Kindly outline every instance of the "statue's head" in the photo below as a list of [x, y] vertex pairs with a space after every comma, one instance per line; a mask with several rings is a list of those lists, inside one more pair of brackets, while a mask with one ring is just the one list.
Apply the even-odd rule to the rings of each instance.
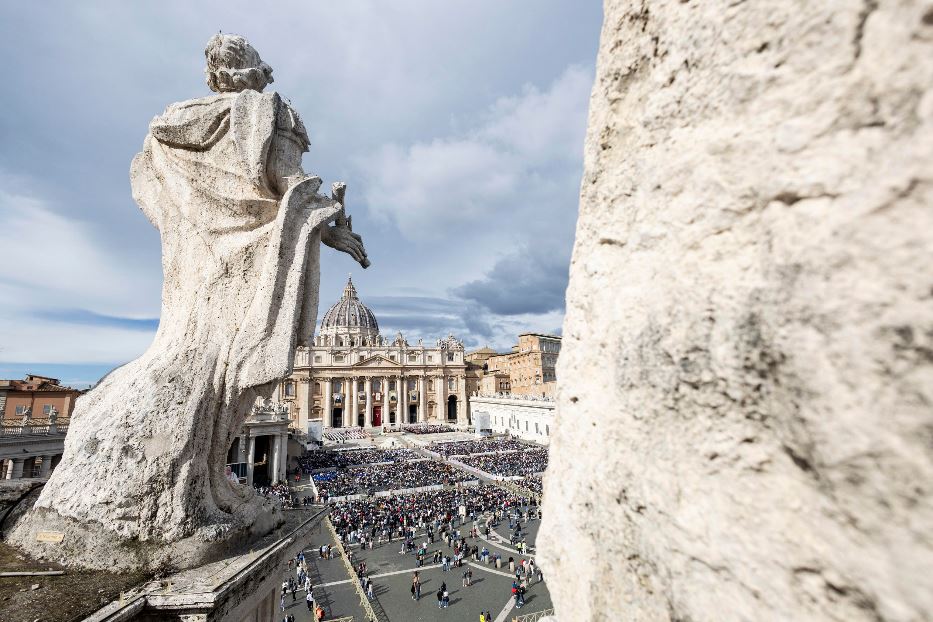
[[211, 90], [217, 92], [240, 92], [247, 89], [261, 92], [267, 85], [273, 82], [271, 66], [262, 61], [257, 51], [242, 36], [229, 34], [217, 34], [212, 37], [205, 48], [207, 83]]

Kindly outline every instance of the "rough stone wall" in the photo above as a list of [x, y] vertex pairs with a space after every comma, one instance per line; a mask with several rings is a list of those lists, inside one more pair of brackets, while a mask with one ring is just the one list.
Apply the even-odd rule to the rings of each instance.
[[586, 158], [561, 357], [558, 414], [547, 477], [541, 557], [561, 622], [589, 620], [932, 620], [933, 609], [933, 139], [933, 2], [916, 0], [607, 0], [586, 144]]

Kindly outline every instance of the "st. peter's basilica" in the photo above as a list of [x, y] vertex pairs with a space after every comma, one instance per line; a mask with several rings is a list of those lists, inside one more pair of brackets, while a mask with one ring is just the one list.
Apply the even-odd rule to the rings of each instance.
[[347, 282], [340, 300], [323, 315], [320, 328], [310, 344], [299, 346], [295, 354], [294, 371], [278, 388], [273, 400], [287, 406], [292, 426], [307, 431], [309, 421], [321, 420], [323, 427], [397, 427], [403, 424], [429, 422], [468, 425], [468, 416], [463, 343], [451, 335], [426, 346], [420, 338], [416, 345], [410, 345], [399, 331], [391, 340], [381, 335], [375, 314], [360, 300], [351, 279]]

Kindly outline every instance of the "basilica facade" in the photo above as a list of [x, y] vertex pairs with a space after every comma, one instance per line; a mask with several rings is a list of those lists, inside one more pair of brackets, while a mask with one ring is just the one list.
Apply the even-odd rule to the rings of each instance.
[[431, 423], [470, 424], [465, 380], [466, 368], [463, 343], [451, 336], [426, 346], [420, 338], [415, 345], [409, 344], [400, 332], [390, 339], [381, 335], [376, 317], [360, 299], [351, 278], [347, 283], [340, 300], [323, 315], [320, 328], [309, 344], [299, 346], [295, 352], [294, 372], [280, 384], [273, 399], [287, 407], [291, 426], [307, 431], [310, 422], [318, 421], [325, 427], [399, 428], [402, 424]]

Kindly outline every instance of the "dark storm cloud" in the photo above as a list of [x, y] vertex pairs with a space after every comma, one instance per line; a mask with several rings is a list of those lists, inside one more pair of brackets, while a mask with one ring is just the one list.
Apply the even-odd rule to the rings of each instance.
[[452, 290], [453, 294], [465, 300], [474, 302], [495, 314], [504, 315], [540, 314], [564, 309], [569, 267], [569, 258], [563, 250], [538, 249], [526, 250], [507, 255], [495, 263], [493, 267], [483, 278], [469, 282]]

